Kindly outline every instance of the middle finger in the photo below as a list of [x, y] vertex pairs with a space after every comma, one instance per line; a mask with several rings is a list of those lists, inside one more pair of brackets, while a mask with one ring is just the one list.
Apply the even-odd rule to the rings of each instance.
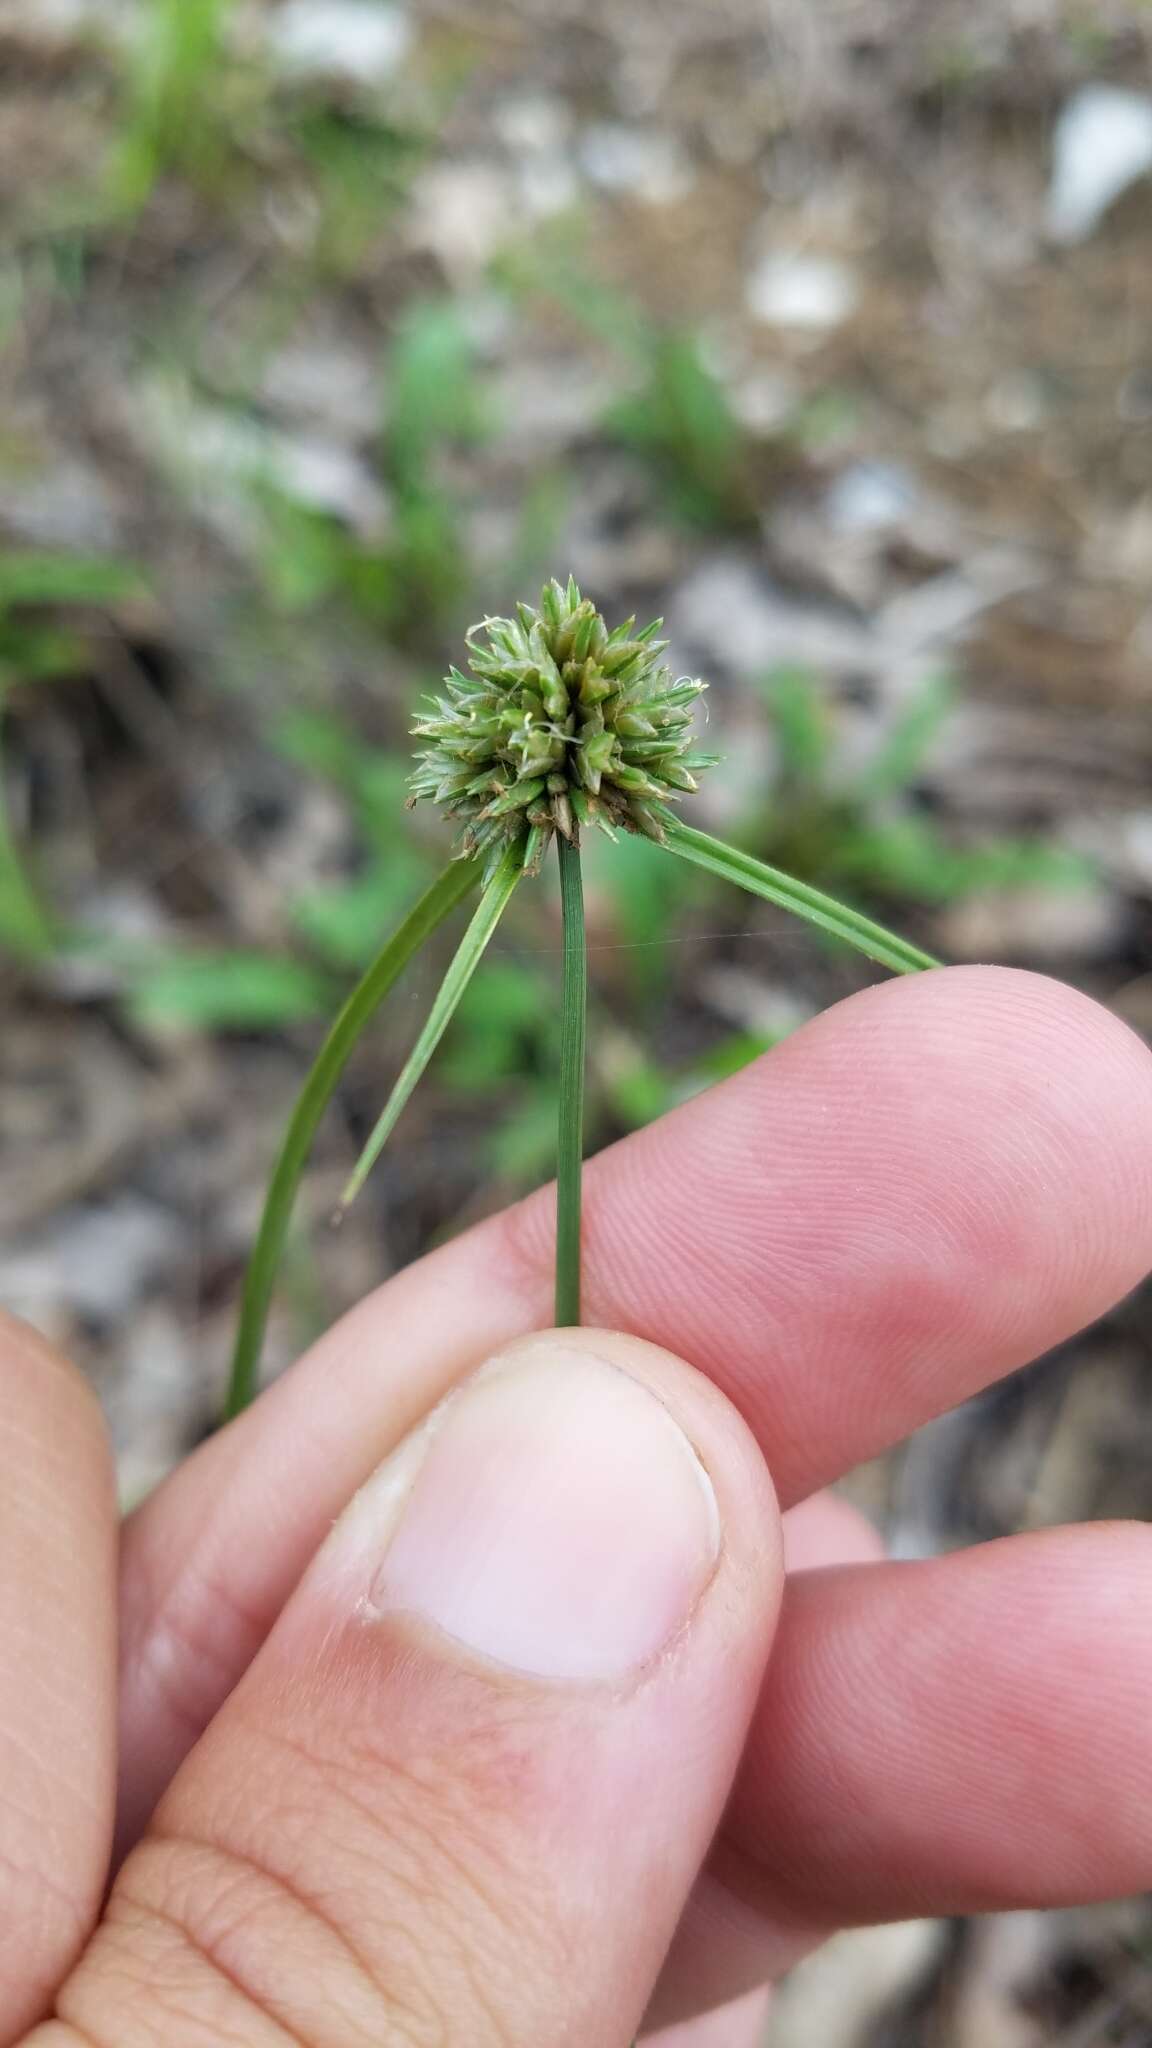
[[[744, 1412], [787, 1505], [1097, 1316], [1142, 1276], [1152, 1245], [1152, 1060], [1136, 1038], [1098, 1006], [1051, 981], [1001, 970], [955, 969], [876, 987], [824, 1014], [756, 1066], [598, 1159], [589, 1169], [585, 1250], [591, 1318], [662, 1342], [708, 1372]], [[359, 1305], [246, 1415], [194, 1456], [130, 1523], [125, 1540], [123, 1742], [136, 1767], [130, 1804], [142, 1812], [245, 1668], [331, 1521], [382, 1455], [456, 1379], [513, 1337], [548, 1324], [554, 1199], [547, 1191], [421, 1262]]]

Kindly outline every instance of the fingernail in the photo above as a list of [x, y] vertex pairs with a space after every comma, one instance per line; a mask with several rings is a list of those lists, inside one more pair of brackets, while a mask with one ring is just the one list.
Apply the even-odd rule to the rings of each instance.
[[365, 1489], [356, 1512], [358, 1548], [374, 1536], [385, 1545], [365, 1603], [372, 1614], [419, 1617], [479, 1656], [529, 1675], [556, 1681], [620, 1682], [640, 1672], [682, 1630], [716, 1569], [721, 1528], [714, 1490], [700, 1459], [674, 1417], [646, 1387], [592, 1351], [541, 1339], [485, 1371], [446, 1401], [423, 1433]]

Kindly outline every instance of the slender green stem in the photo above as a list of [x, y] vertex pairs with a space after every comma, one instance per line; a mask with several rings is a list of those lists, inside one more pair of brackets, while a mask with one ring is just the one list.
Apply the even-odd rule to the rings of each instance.
[[373, 962], [336, 1017], [304, 1085], [293, 1112], [269, 1184], [257, 1240], [248, 1264], [225, 1413], [228, 1420], [241, 1412], [255, 1396], [260, 1356], [270, 1301], [300, 1180], [318, 1125], [357, 1040], [405, 966], [434, 931], [481, 881], [480, 864], [454, 860], [422, 897]]
[[7, 947], [16, 957], [29, 961], [49, 957], [56, 948], [57, 936], [48, 913], [43, 906], [23, 866], [9, 826], [3, 791], [3, 759], [0, 755], [0, 947]]
[[580, 850], [558, 835], [563, 922], [563, 986], [557, 1188], [555, 1326], [577, 1326], [581, 1319], [581, 1214], [587, 991], [587, 962]]
[[524, 849], [514, 844], [504, 855], [484, 889], [481, 900], [451, 962], [427, 1020], [343, 1191], [339, 1208], [346, 1209], [357, 1196], [414, 1091], [466, 991], [504, 911], [524, 872]]
[[939, 961], [873, 921], [800, 880], [687, 825], [668, 809], [660, 808], [659, 815], [669, 849], [694, 864], [786, 910], [848, 944], [894, 972], [909, 973], [938, 967]]

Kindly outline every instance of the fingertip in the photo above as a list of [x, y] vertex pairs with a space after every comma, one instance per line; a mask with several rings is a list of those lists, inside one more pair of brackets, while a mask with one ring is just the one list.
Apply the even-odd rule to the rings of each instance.
[[964, 1116], [982, 1086], [990, 1161], [999, 1171], [1001, 1194], [988, 1190], [991, 1212], [1012, 1214], [1014, 1188], [1042, 1233], [1047, 1229], [1055, 1258], [1066, 1275], [1080, 1268], [1085, 1286], [1115, 1273], [1107, 1291], [1115, 1298], [1142, 1277], [1152, 1259], [1152, 1051], [1128, 1024], [1099, 1002], [1065, 982], [1025, 970], [988, 966], [951, 968], [920, 979], [919, 989], [904, 983], [909, 1059], [937, 1088], [945, 1116], [961, 1138]]
[[877, 983], [820, 1014], [765, 1060], [778, 1060], [789, 1051], [830, 1039], [857, 1057], [865, 1045], [869, 1056], [893, 1069], [907, 1067], [913, 1072], [928, 1066], [943, 1074], [952, 1065], [968, 1077], [976, 1051], [993, 1057], [992, 1079], [1001, 1074], [1040, 1085], [1046, 1073], [1053, 1082], [1132, 1092], [1138, 1112], [1152, 1121], [1152, 1051], [1127, 1023], [1094, 998], [1056, 978], [1028, 970], [995, 965], [960, 965]]
[[102, 1407], [92, 1383], [76, 1364], [33, 1324], [0, 1305], [0, 1374], [10, 1395], [19, 1388], [19, 1398], [31, 1400], [41, 1407], [49, 1404], [54, 1412], [66, 1410], [83, 1417], [88, 1430], [104, 1438], [106, 1434]]

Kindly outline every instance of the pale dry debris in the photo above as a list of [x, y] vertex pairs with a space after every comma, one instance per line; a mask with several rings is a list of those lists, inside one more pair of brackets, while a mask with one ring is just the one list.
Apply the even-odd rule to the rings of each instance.
[[1052, 176], [1047, 200], [1046, 229], [1052, 240], [1067, 244], [1087, 238], [1100, 223], [1108, 209], [1134, 182], [1152, 172], [1152, 97], [1113, 86], [1092, 84], [1076, 92], [1063, 108], [1054, 133]]

